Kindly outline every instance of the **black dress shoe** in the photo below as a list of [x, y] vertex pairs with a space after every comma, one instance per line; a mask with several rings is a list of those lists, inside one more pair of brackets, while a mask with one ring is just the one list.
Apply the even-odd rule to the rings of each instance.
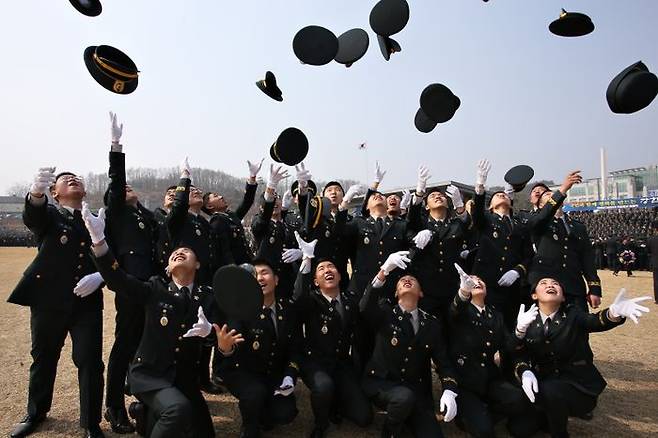
[[203, 392], [216, 395], [218, 394], [222, 394], [225, 390], [220, 386], [210, 381], [210, 382], [203, 383], [200, 388]]
[[127, 411], [123, 408], [112, 408], [108, 407], [105, 411], [104, 416], [105, 420], [109, 422], [111, 426], [112, 431], [119, 434], [127, 434], [135, 432], [135, 428], [134, 427], [128, 418]]
[[93, 426], [88, 429], [85, 429], [83, 437], [86, 438], [105, 438], [105, 436], [99, 426]]
[[310, 435], [310, 438], [325, 438], [327, 434], [327, 428], [323, 428], [319, 427], [316, 426], [312, 431]]
[[33, 417], [28, 415], [19, 423], [18, 423], [12, 431], [9, 437], [16, 438], [20, 438], [25, 437], [33, 433], [40, 424], [45, 420], [46, 416], [37, 416]]
[[140, 402], [132, 402], [128, 408], [128, 412], [130, 416], [135, 422], [135, 429], [137, 433], [141, 436], [146, 436], [146, 410], [144, 404]]

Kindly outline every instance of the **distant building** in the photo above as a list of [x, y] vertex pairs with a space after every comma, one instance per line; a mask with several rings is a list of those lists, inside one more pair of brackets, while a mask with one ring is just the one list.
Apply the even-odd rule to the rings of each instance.
[[[612, 200], [634, 198], [658, 197], [658, 165], [654, 164], [646, 167], [642, 167], [613, 171], [608, 173], [607, 178], [607, 198], [603, 197], [601, 178], [592, 178], [584, 180], [581, 184], [574, 185], [569, 192], [565, 203], [574, 203], [594, 201]], [[554, 190], [560, 187], [556, 185], [550, 188]]]
[[25, 201], [23, 197], [11, 196], [0, 196], [0, 214], [13, 214], [22, 212]]

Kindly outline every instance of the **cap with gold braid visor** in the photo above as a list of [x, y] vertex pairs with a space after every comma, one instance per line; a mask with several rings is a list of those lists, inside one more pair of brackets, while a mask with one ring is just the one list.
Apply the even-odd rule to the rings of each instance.
[[139, 71], [136, 65], [125, 53], [113, 47], [105, 45], [91, 46], [86, 49], [84, 53], [84, 57], [85, 63], [89, 72], [98, 83], [108, 90], [118, 94], [130, 94], [137, 88], [138, 82]]

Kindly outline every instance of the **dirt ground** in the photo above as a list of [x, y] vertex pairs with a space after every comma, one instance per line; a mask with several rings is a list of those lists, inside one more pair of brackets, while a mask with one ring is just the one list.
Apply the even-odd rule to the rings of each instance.
[[[590, 336], [597, 366], [608, 382], [608, 386], [600, 398], [593, 421], [570, 420], [571, 436], [616, 436], [635, 437], [658, 436], [658, 306], [648, 301], [652, 313], [643, 318], [639, 326], [629, 322], [614, 331]], [[31, 359], [30, 352], [29, 309], [6, 303], [6, 299], [34, 254], [34, 249], [16, 248], [0, 248], [0, 434], [5, 435], [25, 414], [28, 374]], [[60, 362], [53, 406], [48, 419], [34, 437], [70, 437], [79, 435], [77, 375], [71, 359], [71, 344], [67, 339]], [[208, 396], [208, 401], [218, 436], [237, 436], [241, 424], [236, 400], [228, 395]], [[604, 305], [608, 305], [620, 287], [626, 287], [631, 296], [652, 295], [651, 273], [639, 272], [629, 279], [623, 274], [615, 278], [608, 271], [600, 272], [604, 293]], [[304, 437], [310, 432], [312, 421], [308, 392], [301, 381], [296, 392], [300, 413], [294, 423], [265, 435], [273, 437]], [[362, 430], [345, 422], [337, 427], [333, 425], [328, 436], [360, 437], [377, 437], [383, 418], [379, 414], [372, 427]], [[104, 360], [106, 364], [113, 340], [114, 320], [113, 294], [109, 292], [105, 293]], [[466, 436], [451, 424], [444, 428], [447, 436], [459, 437]], [[108, 437], [120, 437], [111, 432], [105, 421], [102, 425]], [[504, 428], [499, 427], [501, 437], [505, 435]]]

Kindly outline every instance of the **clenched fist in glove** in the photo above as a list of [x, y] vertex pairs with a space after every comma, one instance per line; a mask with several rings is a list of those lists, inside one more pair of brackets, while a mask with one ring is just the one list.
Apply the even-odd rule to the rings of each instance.
[[417, 233], [413, 240], [417, 248], [422, 250], [423, 249], [428, 245], [431, 240], [433, 235], [432, 231], [426, 229], [421, 231]]
[[454, 392], [448, 389], [444, 390], [440, 400], [440, 408], [441, 412], [444, 412], [443, 417], [443, 422], [449, 422], [453, 420], [457, 414], [457, 405], [456, 400], [457, 394]]
[[535, 375], [531, 371], [527, 370], [522, 373], [522, 388], [529, 400], [533, 403], [535, 402], [535, 394], [538, 393], [538, 382]]
[[95, 273], [89, 274], [83, 277], [77, 284], [73, 290], [74, 294], [82, 298], [86, 297], [98, 289], [103, 282], [104, 281], [100, 273], [96, 272]]

